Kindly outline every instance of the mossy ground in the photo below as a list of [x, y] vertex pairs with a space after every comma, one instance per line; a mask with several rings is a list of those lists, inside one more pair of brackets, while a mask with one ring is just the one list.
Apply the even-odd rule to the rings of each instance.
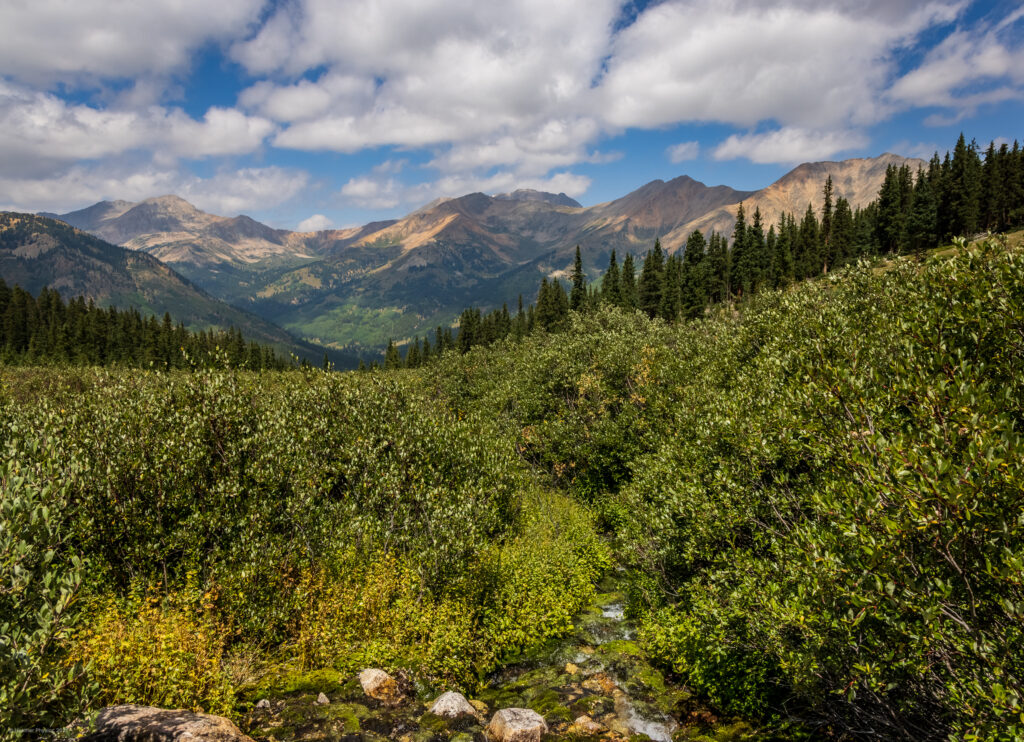
[[[576, 618], [573, 635], [512, 659], [472, 697], [479, 712], [475, 717], [450, 722], [427, 711], [439, 689], [415, 688], [406, 703], [392, 709], [366, 698], [356, 677], [331, 670], [299, 673], [283, 667], [254, 684], [241, 695], [245, 711], [242, 727], [257, 740], [396, 740], [400, 742], [486, 742], [485, 725], [496, 710], [512, 707], [531, 708], [544, 717], [550, 729], [546, 739], [602, 739], [616, 742], [654, 740], [717, 742], [736, 742], [758, 737], [746, 722], [720, 718], [697, 704], [688, 692], [650, 662], [641, 646], [633, 638], [633, 625], [622, 617], [623, 598], [614, 579], [606, 579], [591, 605]], [[585, 715], [602, 725], [604, 731], [595, 737], [583, 735], [571, 727], [574, 720]], [[321, 691], [330, 698], [330, 704], [318, 705], [315, 700]], [[272, 701], [269, 709], [254, 708], [261, 697]]]

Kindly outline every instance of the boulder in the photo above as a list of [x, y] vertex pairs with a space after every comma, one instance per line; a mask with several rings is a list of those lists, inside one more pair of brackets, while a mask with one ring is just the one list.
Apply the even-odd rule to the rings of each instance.
[[90, 742], [253, 742], [251, 738], [241, 732], [235, 724], [226, 718], [179, 709], [175, 710], [129, 704], [110, 707], [101, 710], [95, 720], [95, 730], [84, 738]]
[[462, 694], [450, 691], [441, 695], [433, 704], [430, 708], [429, 712], [438, 716], [450, 719], [455, 719], [475, 715], [476, 709], [467, 700]]
[[324, 692], [320, 692], [315, 702], [318, 705], [330, 705], [330, 700]]
[[270, 701], [265, 698], [261, 699], [256, 703], [255, 708], [260, 709], [267, 709], [271, 708]]
[[363, 670], [359, 675], [360, 683], [365, 694], [369, 697], [389, 705], [394, 705], [401, 702], [404, 696], [395, 678], [380, 669], [369, 668]]
[[566, 731], [570, 735], [580, 737], [591, 737], [600, 735], [608, 730], [605, 726], [595, 721], [585, 714], [576, 718]]
[[487, 728], [487, 735], [497, 742], [539, 742], [542, 735], [549, 730], [543, 717], [532, 709], [514, 708], [508, 708], [497, 711], [492, 718]]

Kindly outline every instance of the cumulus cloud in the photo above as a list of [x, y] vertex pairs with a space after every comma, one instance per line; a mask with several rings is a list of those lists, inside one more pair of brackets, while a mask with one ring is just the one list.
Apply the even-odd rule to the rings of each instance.
[[898, 79], [887, 92], [887, 97], [902, 108], [932, 106], [952, 109], [953, 114], [932, 115], [931, 122], [939, 125], [955, 123], [984, 105], [1012, 100], [1024, 100], [1024, 49], [1020, 42], [1019, 25], [1024, 16], [1024, 8], [1012, 14], [996, 25], [971, 29], [957, 29], [927, 53], [921, 64]]
[[670, 161], [673, 163], [679, 163], [690, 160], [696, 159], [700, 150], [699, 142], [695, 141], [688, 141], [671, 146], [666, 150]]
[[927, 2], [905, 7], [902, 14], [890, 11], [887, 18], [861, 12], [860, 3], [845, 4], [733, 2], [726, 7], [711, 0], [692, 0], [688, 2], [667, 2], [650, 8], [616, 38], [599, 97], [609, 123], [620, 126], [652, 127], [684, 121], [719, 121], [747, 127], [769, 119], [790, 126], [830, 128], [874, 123], [888, 113], [877, 101], [893, 69], [892, 51], [939, 21], [953, 20], [961, 3]]
[[856, 131], [815, 131], [799, 128], [785, 128], [763, 133], [730, 136], [715, 149], [713, 155], [716, 160], [729, 160], [743, 157], [757, 163], [766, 164], [770, 163], [795, 164], [805, 161], [824, 160], [838, 153], [866, 146], [868, 140], [864, 134]]
[[[867, 128], [908, 107], [938, 107], [931, 123], [950, 123], [989, 103], [1024, 97], [1024, 52], [1018, 38], [1024, 9], [973, 28], [958, 27], [900, 78], [897, 71], [926, 31], [959, 20], [969, 0], [698, 0], [653, 2], [624, 22], [624, 0], [507, 0], [499, 4], [464, 0], [276, 0], [150, 0], [144, 3], [101, 0], [16, 0], [0, 9], [0, 183], [49, 183], [59, 192], [75, 193], [81, 178], [94, 177], [99, 191], [118, 167], [127, 179], [120, 198], [149, 183], [153, 193], [177, 190], [225, 210], [252, 209], [268, 197], [258, 184], [273, 183], [283, 197], [310, 182], [291, 171], [257, 167], [190, 181], [178, 164], [181, 159], [239, 157], [273, 148], [354, 153], [377, 147], [425, 150], [428, 183], [404, 170], [404, 159], [348, 179], [337, 195], [344, 203], [383, 210], [473, 190], [494, 192], [529, 186], [581, 196], [590, 182], [571, 168], [611, 158], [597, 151], [601, 141], [631, 128], [645, 129], [714, 121], [740, 130], [713, 149], [713, 158], [790, 163], [827, 157], [867, 145]], [[253, 78], [233, 107], [212, 107], [200, 118], [166, 104], [176, 85], [188, 96], [183, 77], [198, 49], [217, 44]], [[699, 156], [698, 142], [681, 142], [665, 151], [672, 163]], [[123, 169], [130, 159], [143, 163], [136, 172]]]
[[333, 227], [333, 220], [322, 214], [314, 214], [298, 223], [297, 227], [297, 231], [302, 232], [312, 232], [330, 229]]
[[307, 186], [310, 177], [303, 171], [274, 167], [226, 170], [208, 178], [202, 178], [180, 169], [162, 168], [153, 163], [120, 162], [89, 165], [76, 165], [50, 177], [18, 177], [0, 173], [0, 204], [10, 210], [65, 212], [81, 208], [103, 199], [140, 200], [160, 194], [173, 193], [181, 196], [201, 209], [214, 213], [230, 215], [274, 207], [295, 197]]
[[[612, 25], [618, 12], [618, 0], [568, 0], [558, 3], [527, 0], [482, 4], [466, 0], [352, 0], [346, 3], [306, 0], [280, 7], [253, 38], [234, 47], [233, 54], [252, 74], [301, 77], [293, 82], [259, 82], [241, 94], [241, 105], [286, 125], [273, 141], [277, 147], [348, 152], [384, 145], [445, 148], [435, 161], [437, 167], [453, 171], [502, 164], [536, 175], [592, 157], [587, 148], [601, 132], [595, 118], [581, 114], [610, 42]], [[327, 69], [312, 80], [303, 76], [310, 70]]]
[[565, 171], [542, 177], [523, 177], [506, 170], [484, 175], [475, 175], [471, 173], [450, 174], [433, 181], [413, 184], [405, 184], [383, 173], [371, 173], [351, 179], [339, 191], [341, 203], [369, 209], [392, 209], [400, 205], [405, 207], [418, 206], [441, 197], [453, 197], [475, 192], [481, 192], [493, 194], [525, 188], [548, 192], [564, 193], [575, 198], [585, 193], [591, 183], [590, 178]]
[[163, 75], [188, 65], [193, 51], [206, 42], [236, 38], [256, 23], [265, 0], [151, 0], [142, 2], [99, 0], [16, 0], [0, 4], [0, 67], [7, 76], [38, 84], [48, 84], [56, 80], [75, 81], [103, 78], [134, 78], [151, 74]]
[[156, 151], [165, 157], [201, 158], [210, 156], [243, 154], [256, 150], [275, 127], [270, 121], [231, 109], [211, 108], [201, 120], [193, 119], [180, 110], [153, 106], [137, 111], [106, 110], [85, 105], [70, 104], [52, 94], [32, 91], [0, 80], [0, 158], [5, 159], [4, 171], [8, 174], [35, 170], [47, 164], [104, 158], [137, 149]]

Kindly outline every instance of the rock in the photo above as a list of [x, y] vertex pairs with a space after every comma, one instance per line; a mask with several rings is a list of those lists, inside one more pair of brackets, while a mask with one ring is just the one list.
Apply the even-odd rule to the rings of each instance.
[[233, 722], [222, 717], [178, 709], [174, 710], [130, 704], [104, 708], [95, 719], [95, 730], [85, 738], [89, 742], [253, 742], [251, 738], [241, 732]]
[[402, 701], [404, 697], [394, 677], [379, 669], [369, 668], [363, 670], [359, 675], [360, 683], [365, 694], [369, 697], [389, 705], [393, 705]]
[[514, 708], [508, 708], [497, 711], [492, 718], [487, 728], [488, 735], [497, 742], [539, 742], [542, 735], [549, 730], [543, 717], [532, 709]]
[[581, 684], [582, 688], [593, 693], [600, 693], [606, 695], [611, 695], [617, 688], [615, 681], [605, 673], [598, 673], [587, 679]]
[[429, 710], [429, 712], [438, 716], [450, 719], [460, 718], [466, 716], [475, 716], [476, 710], [467, 700], [462, 694], [450, 691], [441, 695], [434, 703]]
[[565, 666], [565, 671], [567, 674], [574, 675], [579, 673], [579, 667], [572, 663], [567, 663]]
[[256, 703], [255, 708], [260, 709], [270, 709], [271, 705], [269, 700], [264, 698], [265, 699], [261, 699]]
[[318, 705], [326, 705], [330, 704], [330, 700], [324, 692], [320, 692], [315, 702]]
[[571, 735], [588, 737], [593, 736], [597, 736], [608, 730], [605, 726], [595, 721], [585, 714], [576, 718], [566, 732]]

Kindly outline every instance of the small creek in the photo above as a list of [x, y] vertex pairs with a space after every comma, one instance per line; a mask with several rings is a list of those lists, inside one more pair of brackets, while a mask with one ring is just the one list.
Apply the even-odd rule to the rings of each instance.
[[[649, 662], [635, 639], [636, 626], [625, 617], [620, 573], [612, 573], [601, 584], [595, 600], [575, 621], [572, 633], [514, 660], [493, 673], [472, 700], [481, 712], [476, 719], [448, 722], [425, 712], [435, 694], [425, 691], [399, 708], [384, 708], [363, 696], [357, 680], [315, 673], [281, 693], [271, 695], [271, 709], [251, 709], [240, 726], [256, 739], [281, 742], [293, 740], [393, 740], [397, 742], [486, 742], [484, 728], [492, 713], [506, 707], [532, 708], [546, 718], [552, 740], [565, 738], [669, 742], [682, 740], [725, 741], [748, 739], [752, 730], [741, 722], [723, 724], [692, 701], [686, 689], [674, 684]], [[598, 725], [585, 734], [573, 722], [585, 715]], [[332, 700], [328, 706], [313, 703], [321, 690]]]

